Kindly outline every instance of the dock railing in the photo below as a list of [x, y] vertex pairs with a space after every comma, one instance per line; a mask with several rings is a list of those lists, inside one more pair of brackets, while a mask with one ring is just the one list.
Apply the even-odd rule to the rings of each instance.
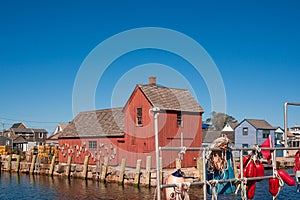
[[[208, 182], [206, 178], [206, 158], [205, 156], [207, 151], [218, 151], [225, 150], [220, 148], [196, 147], [158, 147], [157, 154], [155, 155], [160, 155], [161, 151], [197, 151], [202, 152], [202, 174], [203, 180], [198, 181], [189, 183], [190, 186], [203, 186], [203, 198], [207, 200], [207, 186]], [[280, 147], [276, 148], [260, 148], [260, 150], [270, 150], [271, 154], [273, 175], [258, 177], [244, 177], [244, 173], [240, 173], [240, 178], [239, 178], [235, 175], [236, 177], [232, 179], [228, 179], [218, 180], [218, 183], [228, 182], [235, 183], [240, 180], [241, 185], [242, 183], [241, 188], [243, 188], [245, 181], [249, 181], [267, 179], [274, 177], [274, 175], [276, 168], [276, 151], [279, 150], [300, 150], [300, 147]], [[161, 200], [161, 191], [163, 188], [176, 187], [178, 186], [175, 184], [161, 184], [161, 182], [159, 176], [157, 176], [157, 189], [161, 190], [157, 192], [157, 200]], [[258, 149], [254, 147], [252, 148], [230, 148], [231, 151], [239, 151], [239, 160], [241, 164], [243, 160], [243, 155], [244, 151], [253, 151]], [[240, 164], [240, 171], [243, 172], [243, 166], [244, 165]], [[157, 167], [161, 168], [160, 164], [158, 163], [157, 162]], [[246, 199], [243, 196], [242, 191], [241, 193], [242, 199]], [[295, 176], [295, 174], [288, 174], [291, 176]], [[272, 198], [275, 199], [275, 197]]]

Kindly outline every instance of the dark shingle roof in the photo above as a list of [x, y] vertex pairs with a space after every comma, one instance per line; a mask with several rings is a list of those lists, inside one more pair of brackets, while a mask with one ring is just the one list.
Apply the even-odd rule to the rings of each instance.
[[24, 143], [28, 141], [21, 135], [11, 135], [12, 140], [13, 138], [13, 143]]
[[46, 133], [48, 132], [44, 129], [31, 129], [36, 133]]
[[203, 130], [202, 133], [202, 143], [212, 143], [213, 141], [221, 136], [221, 131], [204, 130]]
[[271, 130], [275, 130], [277, 128], [275, 128], [268, 123], [268, 122], [264, 120], [252, 119], [246, 119], [247, 121], [257, 129]]
[[197, 103], [193, 96], [192, 96], [188, 90], [184, 89], [171, 88], [153, 85], [140, 85], [142, 84], [138, 85], [138, 86], [152, 105], [158, 107], [163, 110], [185, 111], [188, 112], [199, 112], [203, 113], [204, 111], [201, 106]]
[[21, 123], [14, 123], [11, 128], [26, 128], [25, 124]]
[[119, 136], [124, 136], [124, 115], [121, 108], [115, 108], [111, 109], [98, 110], [94, 111], [82, 112], [77, 115], [72, 122], [69, 123], [67, 127], [63, 129], [59, 138], [78, 137], [84, 137]]
[[10, 128], [10, 130], [14, 133], [32, 133], [33, 134], [34, 133], [33, 129], [27, 128]]

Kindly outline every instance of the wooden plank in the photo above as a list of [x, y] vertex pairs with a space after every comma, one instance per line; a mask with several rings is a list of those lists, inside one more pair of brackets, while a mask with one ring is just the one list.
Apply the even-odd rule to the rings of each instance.
[[53, 155], [52, 159], [49, 172], [49, 176], [53, 176], [54, 169], [55, 165], [55, 161], [56, 157], [54, 156]]
[[151, 156], [147, 156], [146, 161], [146, 186], [150, 187], [151, 185], [151, 166], [152, 158]]
[[33, 155], [32, 160], [32, 161], [30, 169], [30, 174], [33, 174], [34, 173], [35, 165], [37, 157], [37, 155]]
[[11, 153], [8, 157], [8, 164], [7, 171], [9, 171], [10, 173], [12, 166], [12, 157]]
[[138, 187], [140, 183], [140, 178], [141, 174], [140, 170], [141, 172], [141, 166], [142, 160], [140, 159], [137, 160], [136, 171], [134, 181], [135, 186], [137, 186]]
[[89, 160], [89, 156], [85, 156], [84, 164], [83, 171], [83, 178], [86, 179], [87, 179], [88, 169]]
[[20, 167], [20, 165], [21, 155], [18, 155], [17, 159], [16, 170], [14, 170], [18, 173], [19, 173]]
[[108, 157], [104, 157], [104, 162], [102, 167], [102, 171], [100, 179], [100, 181], [104, 181], [104, 183], [106, 178], [108, 167]]
[[125, 170], [126, 162], [126, 158], [123, 158], [121, 164], [120, 174], [119, 179], [119, 184], [123, 185], [124, 181]]
[[71, 155], [67, 157], [69, 158], [68, 159], [66, 171], [66, 175], [69, 179], [71, 173], [71, 169], [72, 155]]

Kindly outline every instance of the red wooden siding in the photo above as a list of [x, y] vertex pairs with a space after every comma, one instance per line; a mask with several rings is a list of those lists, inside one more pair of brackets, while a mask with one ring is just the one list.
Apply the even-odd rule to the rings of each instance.
[[[135, 167], [137, 159], [142, 159], [142, 167], [145, 167], [146, 163], [146, 157], [151, 154], [152, 158], [152, 168], [155, 168], [155, 144], [153, 114], [150, 110], [152, 106], [150, 103], [138, 87], [137, 86], [123, 110], [125, 119], [124, 120], [124, 130], [125, 134], [124, 137], [97, 138], [59, 139], [59, 145], [60, 149], [59, 158], [59, 162], [66, 163], [69, 155], [73, 155], [72, 163], [83, 163], [85, 155], [90, 155], [89, 163], [93, 165], [99, 156], [102, 163], [105, 156], [109, 157], [109, 161], [110, 165], [117, 165], [121, 163], [122, 158], [126, 158], [126, 165], [129, 167]], [[177, 127], [177, 114], [175, 111], [161, 112], [158, 117], [159, 125], [159, 146], [166, 146], [179, 147], [181, 143], [181, 133], [183, 133], [183, 145], [187, 147], [200, 147], [202, 144], [202, 115], [199, 113], [182, 113], [182, 117], [183, 123], [181, 127]], [[175, 167], [175, 159], [178, 158], [178, 151], [163, 151], [162, 154], [163, 167]], [[196, 166], [196, 158], [199, 157], [199, 152], [187, 151], [183, 156], [182, 167], [187, 167]], [[137, 108], [142, 108], [142, 126], [137, 125]], [[97, 141], [97, 150], [88, 150], [88, 145], [89, 141]]]

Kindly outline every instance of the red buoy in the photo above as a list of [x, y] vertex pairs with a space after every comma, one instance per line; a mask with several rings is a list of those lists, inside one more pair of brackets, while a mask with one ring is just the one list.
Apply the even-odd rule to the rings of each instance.
[[249, 182], [246, 187], [247, 193], [247, 198], [249, 199], [253, 199], [255, 194], [256, 185], [255, 182]]
[[249, 155], [247, 155], [243, 157], [243, 167], [245, 167], [248, 163], [250, 160], [251, 156]]
[[246, 172], [245, 175], [247, 177], [254, 177], [256, 176], [256, 172], [255, 165], [253, 160], [250, 160], [250, 161], [245, 168]]
[[[264, 166], [261, 162], [257, 160], [255, 163], [256, 173], [256, 177], [260, 177], [264, 176]], [[264, 179], [261, 179], [257, 181], [261, 181]]]
[[274, 196], [276, 196], [279, 190], [279, 179], [277, 178], [270, 178], [269, 181], [269, 192]]
[[283, 170], [277, 170], [278, 175], [279, 175], [286, 184], [290, 186], [296, 186], [295, 180], [287, 173]]

